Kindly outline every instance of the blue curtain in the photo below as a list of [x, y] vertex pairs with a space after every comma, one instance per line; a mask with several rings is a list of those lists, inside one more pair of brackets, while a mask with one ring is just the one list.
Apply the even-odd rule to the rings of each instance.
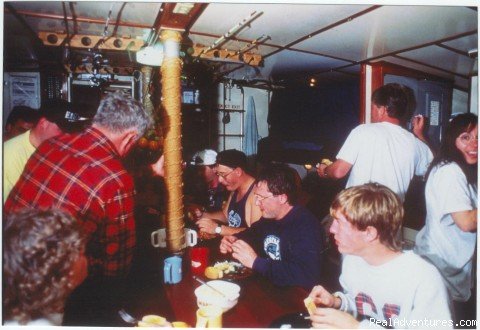
[[245, 124], [245, 139], [243, 147], [243, 151], [247, 156], [256, 155], [257, 153], [257, 146], [259, 138], [257, 125], [255, 104], [254, 100], [252, 96], [250, 96], [247, 103], [246, 115]]

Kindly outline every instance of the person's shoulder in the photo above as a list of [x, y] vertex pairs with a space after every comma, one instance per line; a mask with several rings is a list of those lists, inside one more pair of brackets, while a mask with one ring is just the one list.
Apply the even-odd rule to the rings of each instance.
[[436, 267], [415, 253], [411, 250], [402, 252], [401, 256], [402, 268], [413, 273], [417, 277], [424, 277], [428, 278], [439, 275], [439, 273]]
[[448, 162], [450, 163], [441, 164], [437, 165], [433, 168], [429, 177], [433, 178], [440, 177], [451, 177], [455, 175], [464, 175], [459, 165], [455, 162]]

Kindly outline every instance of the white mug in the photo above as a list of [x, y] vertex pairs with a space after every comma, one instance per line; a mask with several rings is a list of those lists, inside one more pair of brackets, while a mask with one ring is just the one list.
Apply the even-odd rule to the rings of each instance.
[[[165, 248], [167, 246], [166, 237], [166, 231], [165, 227], [160, 229], [152, 232], [151, 235], [151, 244], [155, 247]], [[188, 228], [184, 228], [185, 238], [185, 245], [182, 247], [191, 247], [196, 245], [198, 240], [197, 233], [196, 231]]]

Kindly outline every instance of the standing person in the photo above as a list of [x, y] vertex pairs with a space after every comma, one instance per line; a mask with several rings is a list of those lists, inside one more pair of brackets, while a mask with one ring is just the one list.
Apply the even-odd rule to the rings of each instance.
[[227, 195], [226, 194], [227, 192], [225, 188], [219, 181], [219, 176], [216, 175], [215, 168], [217, 153], [213, 150], [207, 148], [196, 153], [190, 164], [195, 166], [197, 171], [198, 177], [201, 178], [200, 182], [193, 183], [196, 189], [193, 202], [201, 205], [204, 209], [204, 211], [213, 212], [221, 210], [223, 207], [223, 203], [226, 199]]
[[15, 106], [11, 111], [8, 116], [5, 125], [3, 133], [3, 142], [4, 142], [25, 132], [29, 130], [36, 124], [39, 119], [38, 113], [39, 111], [31, 108], [27, 106]]
[[210, 234], [215, 234], [224, 236], [228, 235], [232, 235], [241, 231], [250, 226], [261, 217], [261, 210], [255, 202], [253, 192], [255, 178], [246, 172], [247, 164], [247, 160], [246, 156], [243, 152], [233, 149], [219, 152], [216, 159], [215, 173], [219, 178], [219, 182], [225, 186], [227, 190], [231, 192], [226, 204], [221, 211], [213, 212], [201, 212], [196, 216], [200, 219], [196, 222], [201, 231]]
[[69, 214], [59, 210], [52, 209], [44, 211], [29, 209], [25, 209], [20, 212], [11, 214], [5, 219], [2, 238], [3, 242], [3, 301], [4, 325], [8, 326], [17, 325], [43, 326], [48, 325], [62, 325], [63, 311], [67, 296], [87, 277], [87, 261], [85, 255], [85, 238], [77, 221]]
[[341, 253], [345, 254], [343, 261], [340, 282], [343, 288], [343, 292], [330, 293], [321, 286], [314, 287], [309, 296], [317, 307], [311, 315], [312, 327], [317, 328], [370, 328], [374, 327], [397, 328], [435, 328], [443, 327], [452, 328], [453, 324], [450, 313], [446, 288], [437, 269], [411, 251], [402, 252], [398, 233], [401, 229], [403, 214], [402, 204], [398, 196], [385, 186], [373, 183], [348, 188], [338, 194], [331, 205], [330, 211], [334, 220], [330, 230]]
[[252, 269], [271, 280], [274, 284], [284, 286], [301, 286], [310, 290], [319, 281], [322, 261], [323, 236], [319, 221], [312, 213], [302, 206], [297, 204], [298, 188], [293, 170], [285, 164], [273, 164], [261, 170], [254, 194], [256, 203], [262, 211], [262, 218], [249, 228], [232, 236], [226, 236], [221, 240], [220, 250], [223, 254], [230, 253], [246, 267]]
[[3, 202], [5, 202], [10, 192], [22, 173], [28, 159], [43, 142], [49, 139], [57, 136], [68, 130], [68, 125], [74, 122], [78, 116], [72, 116], [73, 112], [72, 107], [67, 101], [58, 99], [49, 101], [44, 103], [39, 111], [29, 109], [35, 112], [38, 119], [31, 129], [3, 143], [4, 158], [3, 187]]
[[414, 175], [424, 175], [433, 156], [429, 148], [424, 142], [423, 131], [424, 121], [423, 117], [415, 117], [413, 122], [415, 135], [402, 128], [412, 115], [409, 96], [405, 86], [397, 84], [387, 84], [374, 91], [371, 100], [372, 123], [359, 125], [351, 132], [337, 155], [337, 160], [330, 165], [320, 164], [317, 169], [318, 175], [322, 178], [328, 178], [339, 179], [344, 177], [350, 172], [346, 186], [346, 188], [370, 182], [377, 182], [387, 186], [395, 192], [403, 202], [410, 182]]
[[121, 161], [145, 132], [151, 121], [141, 103], [122, 93], [117, 92], [106, 94], [101, 101], [91, 127], [78, 134], [66, 134], [54, 139], [48, 140], [39, 147], [26, 164], [24, 172], [7, 199], [4, 210], [8, 214], [22, 208], [31, 207], [42, 209], [54, 207], [66, 210], [77, 218], [88, 236], [86, 252], [89, 268], [89, 277], [82, 287], [86, 287], [88, 292], [87, 297], [82, 297], [84, 304], [75, 311], [84, 314], [79, 320], [94, 325], [95, 316], [108, 313], [103, 309], [112, 307], [122, 295], [123, 282], [129, 270], [135, 245], [134, 196], [133, 178], [125, 169]]
[[473, 261], [475, 255], [477, 236], [477, 206], [478, 201], [477, 174], [478, 152], [478, 118], [473, 114], [460, 114], [451, 121], [446, 131], [438, 154], [432, 162], [429, 172], [425, 190], [426, 206], [427, 210], [426, 223], [417, 236], [414, 251], [435, 265], [439, 270], [449, 291], [450, 297], [453, 301], [455, 316], [456, 320], [475, 320], [475, 295], [472, 289], [475, 283]]

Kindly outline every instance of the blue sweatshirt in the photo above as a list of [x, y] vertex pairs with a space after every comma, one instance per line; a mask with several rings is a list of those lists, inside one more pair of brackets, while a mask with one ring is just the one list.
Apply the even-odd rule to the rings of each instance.
[[277, 220], [262, 218], [244, 231], [234, 235], [249, 244], [254, 249], [258, 256], [253, 265], [253, 270], [268, 278], [275, 284], [281, 286], [300, 286], [309, 290], [320, 281], [321, 264], [322, 258], [321, 252], [324, 247], [324, 241], [323, 230], [318, 219], [312, 213], [302, 206], [294, 206], [283, 219]]

